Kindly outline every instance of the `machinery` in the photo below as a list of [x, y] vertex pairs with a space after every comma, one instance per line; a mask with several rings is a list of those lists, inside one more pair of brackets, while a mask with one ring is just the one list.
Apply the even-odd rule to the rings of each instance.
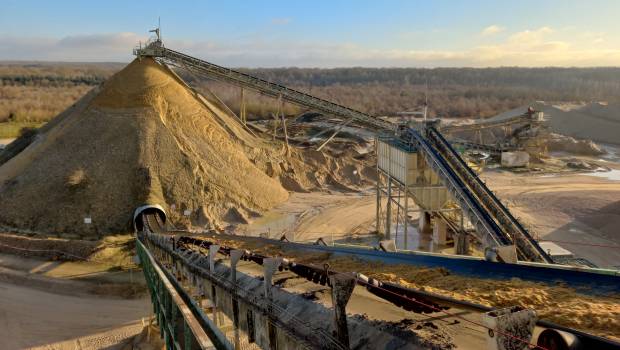
[[[173, 230], [167, 224], [163, 203], [146, 203], [134, 212], [134, 223], [139, 239], [137, 245], [159, 324], [169, 348], [205, 348], [210, 338], [217, 348], [238, 348], [255, 343], [264, 348], [279, 348], [284, 344], [314, 348], [350, 348], [345, 307], [355, 285], [363, 286], [372, 294], [406, 310], [419, 313], [440, 312], [452, 306], [485, 313], [484, 326], [488, 330], [489, 348], [520, 349], [528, 347], [534, 324], [545, 329], [538, 338], [538, 345], [546, 349], [612, 349], [619, 345], [611, 341], [537, 319], [530, 311], [517, 308], [495, 309], [381, 281], [358, 274], [345, 274], [330, 270], [327, 264], [323, 267], [304, 264], [219, 245], [205, 237], [197, 238], [190, 233]], [[354, 123], [377, 133], [378, 167], [390, 183], [389, 187], [377, 186], [378, 213], [382, 194], [386, 193], [388, 206], [401, 204], [392, 191], [394, 185], [423, 210], [423, 217], [434, 215], [445, 222], [461, 238], [472, 235], [487, 248], [487, 259], [468, 258], [408, 252], [389, 252], [360, 248], [302, 244], [256, 238], [263, 243], [296, 251], [321, 252], [387, 263], [445, 267], [460, 274], [484, 278], [521, 278], [526, 280], [547, 281], [551, 278], [573, 285], [596, 285], [599, 291], [618, 292], [618, 276], [606, 271], [588, 270], [556, 265], [530, 234], [467, 164], [444, 136], [455, 129], [440, 129], [436, 120], [412, 125], [398, 125], [344, 106], [240, 72], [213, 64], [164, 47], [157, 29], [155, 39], [133, 50], [137, 58], [152, 57], [162, 64], [172, 65], [206, 77], [226, 82], [343, 119], [345, 123]], [[286, 293], [272, 289], [272, 276], [279, 268], [331, 288], [334, 320], [333, 334], [310, 323], [325, 312], [318, 309], [312, 318], [289, 314], [277, 300]], [[264, 277], [254, 278], [238, 273], [236, 266], [241, 259], [263, 265]], [[219, 324], [219, 313], [228, 315], [232, 324]], [[523, 338], [517, 340], [505, 329], [517, 330]], [[226, 257], [227, 263], [215, 263], [216, 253]], [[461, 224], [456, 223], [454, 211], [459, 212]], [[408, 202], [406, 198], [403, 210], [406, 218]], [[235, 331], [233, 336], [224, 333], [223, 329]], [[389, 233], [391, 219], [384, 223]], [[464, 220], [473, 229], [465, 231]], [[533, 114], [527, 117], [536, 126]], [[213, 318], [206, 317], [206, 312], [212, 312]], [[522, 123], [525, 116], [514, 119]], [[502, 264], [495, 261], [515, 263]]]
[[[163, 64], [168, 64], [188, 70], [198, 75], [226, 82], [324, 113], [342, 118], [374, 131], [384, 139], [392, 139], [396, 144], [415, 149], [425, 161], [429, 169], [438, 176], [440, 185], [445, 187], [462, 211], [462, 215], [475, 227], [476, 237], [483, 246], [492, 250], [490, 254], [502, 261], [515, 262], [517, 259], [551, 263], [551, 259], [538, 245], [528, 232], [472, 170], [444, 137], [434, 120], [414, 126], [399, 126], [362, 112], [271, 82], [237, 71], [210, 63], [167, 48], [163, 44], [157, 31], [157, 37], [146, 45], [135, 49], [134, 53], [138, 58], [151, 56]], [[410, 196], [416, 201], [416, 195]], [[408, 187], [405, 192], [411, 191]]]
[[471, 149], [484, 151], [498, 155], [504, 152], [508, 152], [521, 150], [529, 153], [534, 156], [539, 156], [546, 153], [546, 146], [545, 142], [548, 132], [546, 124], [548, 117], [541, 112], [537, 112], [530, 106], [525, 113], [512, 117], [461, 125], [447, 125], [440, 128], [441, 132], [449, 138], [453, 144], [461, 145]]

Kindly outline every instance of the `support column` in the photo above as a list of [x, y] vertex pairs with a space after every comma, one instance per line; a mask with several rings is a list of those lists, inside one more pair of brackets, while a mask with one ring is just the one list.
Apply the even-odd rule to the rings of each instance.
[[431, 233], [431, 219], [430, 212], [425, 211], [421, 211], [420, 213], [418, 229], [419, 229], [419, 233], [423, 234], [427, 234]]
[[245, 125], [247, 124], [246, 109], [245, 92], [244, 88], [241, 88], [240, 95], [240, 112], [239, 110], [240, 118], [241, 122]]
[[[212, 314], [213, 320], [216, 326], [220, 325], [219, 319], [219, 315], [217, 309], [217, 300], [216, 289], [215, 284], [211, 283], [211, 295], [210, 295], [212, 303]], [[215, 244], [214, 244], [209, 247], [209, 271], [211, 274], [215, 274], [215, 259], [216, 255], [219, 250], [220, 246]]]
[[439, 218], [437, 218], [434, 225], [433, 226], [433, 242], [440, 245], [445, 245], [447, 242], [447, 223], [443, 220]]
[[277, 338], [276, 329], [273, 324], [273, 318], [272, 297], [272, 279], [273, 275], [280, 265], [281, 263], [281, 258], [267, 258], [263, 260], [264, 274], [264, 289], [266, 305], [267, 315], [267, 326], [268, 332], [269, 348], [273, 350], [277, 349]]
[[381, 180], [382, 178], [377, 164], [377, 174], [376, 195], [376, 228], [377, 234], [381, 234], [382, 227], [381, 226]]
[[273, 136], [273, 140], [275, 140], [277, 135], [277, 129], [278, 119], [280, 114], [280, 110], [282, 105], [282, 97], [280, 94], [278, 97], [277, 106], [277, 110], [275, 115], [274, 116], [274, 121]]
[[454, 235], [454, 242], [455, 254], [460, 255], [468, 255], [469, 253], [469, 241], [466, 233], [462, 231], [460, 232], [456, 232]]
[[400, 184], [397, 185], [398, 189], [397, 199], [398, 198], [396, 205], [397, 207], [396, 216], [395, 229], [395, 233], [394, 238], [396, 242], [398, 239], [398, 232], [400, 220], [400, 215], [401, 209], [400, 211], [401, 205], [401, 188]]
[[404, 218], [403, 222], [404, 226], [404, 249], [407, 250], [408, 248], [408, 204], [409, 200], [408, 181], [407, 183], [408, 175], [405, 180], [404, 197], [404, 212], [403, 214]]
[[330, 282], [332, 289], [332, 302], [335, 314], [334, 320], [337, 338], [342, 345], [348, 349], [350, 345], [346, 312], [346, 306], [350, 298], [356, 283], [355, 277], [351, 274], [346, 274], [339, 274], [330, 276]]
[[233, 285], [232, 304], [233, 314], [234, 336], [234, 346], [235, 350], [239, 350], [241, 347], [240, 341], [239, 320], [239, 308], [238, 301], [236, 298], [237, 289], [236, 280], [237, 264], [245, 252], [242, 250], [230, 250], [231, 268], [231, 281]]
[[388, 173], [387, 190], [387, 201], [386, 210], [385, 227], [386, 239], [391, 239], [391, 222], [392, 214], [391, 216], [392, 196], [391, 192], [392, 188], [392, 183], [391, 185], [392, 180], [390, 175]]
[[[290, 149], [288, 135], [287, 131], [286, 120], [284, 114], [283, 105], [282, 105], [280, 109], [281, 113], [281, 121], [286, 144], [287, 154], [289, 157], [290, 155]], [[281, 103], [283, 104], [283, 101], [281, 99]]]

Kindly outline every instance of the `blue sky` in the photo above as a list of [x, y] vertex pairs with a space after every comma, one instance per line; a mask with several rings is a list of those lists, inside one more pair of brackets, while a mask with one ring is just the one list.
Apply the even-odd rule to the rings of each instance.
[[131, 47], [148, 37], [147, 31], [156, 25], [157, 18], [161, 17], [163, 38], [167, 46], [228, 66], [263, 67], [286, 66], [321, 67], [360, 66], [404, 66], [425, 67], [448, 66], [611, 66], [620, 63], [620, 1], [572, 1], [568, 0], [508, 1], [319, 1], [144, 1], [18, 1], [0, 0], [0, 60], [119, 61], [131, 61]]

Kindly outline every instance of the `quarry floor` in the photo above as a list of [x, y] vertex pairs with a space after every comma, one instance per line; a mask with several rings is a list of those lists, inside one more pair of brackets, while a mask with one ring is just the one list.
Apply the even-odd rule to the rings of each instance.
[[[620, 164], [609, 162], [605, 164], [613, 171], [597, 173], [525, 174], [499, 170], [487, 170], [480, 175], [487, 184], [519, 219], [534, 233], [537, 239], [554, 241], [560, 246], [604, 268], [620, 268], [620, 236], [615, 232], [620, 223], [620, 180], [612, 177], [620, 168]], [[375, 207], [376, 199], [373, 187], [359, 193], [293, 193], [287, 202], [273, 209], [260, 218], [247, 225], [241, 225], [235, 228], [236, 234], [256, 236], [261, 234], [278, 239], [284, 234], [292, 241], [311, 242], [321, 237], [328, 242], [334, 241], [364, 244], [377, 238], [368, 234], [375, 230]]]
[[119, 282], [127, 287], [128, 283], [143, 284], [141, 272], [115, 272], [101, 271], [101, 265], [94, 263], [67, 263], [42, 259], [26, 258], [8, 254], [0, 254], [0, 335], [0, 349], [11, 349], [37, 348], [49, 350], [82, 349], [120, 349], [130, 339], [144, 331], [143, 320], [147, 322], [151, 312], [150, 302], [146, 294], [130, 299], [115, 295]]

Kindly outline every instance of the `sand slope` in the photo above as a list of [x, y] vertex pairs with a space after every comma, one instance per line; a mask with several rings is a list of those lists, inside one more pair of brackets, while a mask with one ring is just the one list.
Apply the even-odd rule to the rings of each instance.
[[[581, 139], [589, 139], [596, 142], [616, 144], [620, 144], [620, 104], [585, 103], [581, 104], [556, 104], [544, 102], [535, 102], [530, 105], [536, 110], [544, 112], [550, 118], [549, 125], [552, 132], [570, 136]], [[526, 111], [528, 106], [523, 106], [503, 113], [488, 120], [503, 119], [521, 114]]]
[[[231, 211], [260, 212], [287, 199], [288, 194], [277, 179], [268, 176], [247, 158], [245, 147], [258, 147], [258, 142], [224, 117], [221, 111], [201, 99], [169, 70], [151, 59], [136, 60], [48, 124], [29, 147], [0, 167], [0, 225], [47, 232], [73, 232], [85, 235], [98, 235], [130, 229], [132, 210], [142, 204], [160, 204], [167, 208], [173, 204], [180, 210], [189, 209], [192, 213], [201, 212], [203, 222], [217, 222]], [[85, 216], [92, 216], [92, 225], [82, 224]]]

